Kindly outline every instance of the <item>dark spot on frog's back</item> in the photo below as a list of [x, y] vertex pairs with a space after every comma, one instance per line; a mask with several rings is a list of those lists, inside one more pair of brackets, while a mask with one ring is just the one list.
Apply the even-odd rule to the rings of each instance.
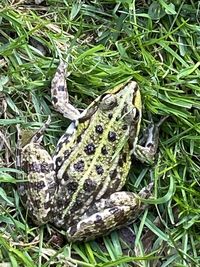
[[78, 183], [74, 181], [67, 184], [68, 193], [71, 194], [75, 192], [78, 187]]
[[84, 170], [85, 164], [83, 160], [79, 160], [78, 162], [74, 163], [74, 169], [79, 172], [83, 172]]
[[117, 137], [117, 134], [115, 132], [111, 131], [109, 131], [108, 136], [108, 140], [112, 142], [116, 141]]
[[96, 125], [95, 128], [96, 133], [102, 134], [103, 133], [103, 129], [102, 125]]
[[100, 165], [95, 165], [97, 174], [102, 175], [104, 172], [104, 170], [102, 166]]
[[104, 145], [101, 150], [101, 152], [103, 155], [107, 155], [108, 153], [108, 152], [105, 145]]
[[84, 149], [84, 151], [87, 155], [91, 155], [95, 153], [95, 145], [92, 143], [88, 144], [87, 144]]
[[83, 188], [85, 191], [90, 192], [95, 190], [97, 185], [95, 181], [92, 181], [92, 180], [88, 178], [89, 179], [86, 179], [84, 183]]

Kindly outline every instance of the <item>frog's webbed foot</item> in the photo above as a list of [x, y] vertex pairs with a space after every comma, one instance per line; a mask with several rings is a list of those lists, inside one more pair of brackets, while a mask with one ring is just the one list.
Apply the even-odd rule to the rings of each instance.
[[[67, 237], [69, 241], [85, 240], [85, 241], [93, 239], [101, 235], [105, 235], [109, 233], [115, 229], [118, 229], [123, 226], [132, 223], [144, 209], [146, 205], [141, 203], [140, 197], [144, 198], [148, 198], [151, 194], [152, 183], [149, 186], [141, 190], [141, 192], [137, 195], [133, 193], [129, 192], [118, 192], [111, 194], [109, 198], [102, 199], [89, 208], [88, 212], [84, 214], [78, 223], [70, 227], [67, 231]], [[88, 217], [88, 213], [90, 214]]]
[[63, 116], [71, 120], [77, 120], [80, 116], [80, 112], [74, 106], [69, 103], [69, 97], [67, 89], [66, 76], [66, 64], [62, 61], [61, 61], [58, 67], [54, 77], [51, 84], [51, 90], [52, 102], [56, 111], [57, 111], [63, 114]]

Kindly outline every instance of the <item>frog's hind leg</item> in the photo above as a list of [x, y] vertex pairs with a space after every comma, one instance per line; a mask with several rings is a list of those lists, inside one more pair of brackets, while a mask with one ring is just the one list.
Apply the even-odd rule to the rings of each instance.
[[142, 189], [138, 195], [130, 192], [118, 192], [111, 194], [109, 198], [103, 199], [96, 203], [84, 214], [79, 222], [67, 230], [67, 237], [69, 241], [85, 240], [85, 241], [93, 239], [98, 236], [107, 234], [113, 230], [119, 228], [132, 222], [137, 218], [140, 213], [147, 205], [141, 203], [140, 198], [148, 198], [151, 194], [152, 183], [146, 188]]
[[47, 122], [36, 132], [29, 143], [22, 148], [18, 157], [18, 161], [20, 160], [21, 169], [22, 168], [26, 174], [24, 181], [19, 183], [18, 190], [24, 205], [27, 209], [29, 214], [32, 218], [35, 223], [39, 225], [45, 223], [50, 220], [53, 215], [52, 213], [55, 203], [55, 196], [57, 188], [56, 184], [56, 180], [54, 168], [54, 163], [51, 156], [49, 154], [40, 144], [42, 140], [42, 136], [44, 131], [50, 122], [50, 117]]
[[51, 89], [52, 102], [54, 106], [55, 109], [59, 112], [63, 114], [63, 116], [71, 120], [77, 120], [80, 116], [80, 112], [74, 106], [69, 103], [69, 97], [67, 88], [66, 77], [66, 64], [62, 61], [61, 61], [58, 67], [54, 77], [52, 80]]

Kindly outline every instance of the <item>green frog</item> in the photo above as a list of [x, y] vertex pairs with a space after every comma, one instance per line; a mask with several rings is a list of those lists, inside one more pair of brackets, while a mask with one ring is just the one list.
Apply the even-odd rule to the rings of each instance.
[[130, 80], [104, 93], [95, 99], [85, 110], [81, 112], [69, 103], [69, 99], [66, 81], [66, 63], [61, 62], [52, 81], [51, 94], [54, 108], [72, 121], [66, 131], [59, 140], [53, 155], [49, 154], [41, 144], [43, 133], [50, 123], [50, 119], [34, 134], [29, 143], [22, 148], [20, 154], [20, 163], [28, 179], [21, 185], [19, 190], [29, 214], [38, 226], [49, 222], [60, 228], [65, 229], [69, 241], [90, 240], [134, 221], [140, 211], [144, 209], [145, 205], [141, 203], [141, 198], [148, 198], [151, 193], [152, 183], [137, 194], [132, 192], [120, 191], [124, 186], [131, 164], [131, 155], [137, 156], [141, 161], [151, 161], [156, 153], [157, 146], [155, 126], [150, 127], [143, 147], [139, 144], [138, 139], [142, 115], [142, 107], [139, 87], [136, 82]]

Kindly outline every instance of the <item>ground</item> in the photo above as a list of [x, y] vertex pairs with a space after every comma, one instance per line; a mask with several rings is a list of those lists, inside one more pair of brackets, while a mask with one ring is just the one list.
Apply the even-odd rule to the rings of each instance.
[[[200, 169], [200, 119], [199, 54], [200, 48], [199, 1], [170, 1], [165, 0], [151, 1], [111, 1], [67, 1], [47, 0], [38, 5], [31, 1], [6, 1], [0, 1], [0, 183], [0, 258], [1, 266], [102, 266], [163, 266], [200, 266], [200, 238], [199, 231], [200, 209], [199, 177]], [[126, 183], [126, 190], [138, 192], [147, 182], [154, 181], [153, 197], [148, 202], [148, 207], [129, 228], [113, 232], [108, 236], [86, 243], [69, 244], [65, 239], [62, 231], [58, 232], [53, 226], [36, 227], [27, 217], [17, 191], [19, 172], [16, 168], [16, 124], [26, 132], [28, 137], [44, 123], [48, 115], [52, 115], [52, 122], [44, 138], [44, 146], [52, 153], [58, 140], [70, 122], [54, 110], [50, 100], [50, 83], [61, 58], [68, 60], [68, 85], [71, 102], [80, 109], [84, 109], [94, 99], [103, 92], [131, 78], [139, 84], [141, 90], [143, 105], [143, 126], [149, 120], [149, 113], [156, 123], [164, 116], [168, 116], [167, 120], [161, 125], [158, 156], [153, 166], [142, 166], [136, 162], [131, 170]]]

